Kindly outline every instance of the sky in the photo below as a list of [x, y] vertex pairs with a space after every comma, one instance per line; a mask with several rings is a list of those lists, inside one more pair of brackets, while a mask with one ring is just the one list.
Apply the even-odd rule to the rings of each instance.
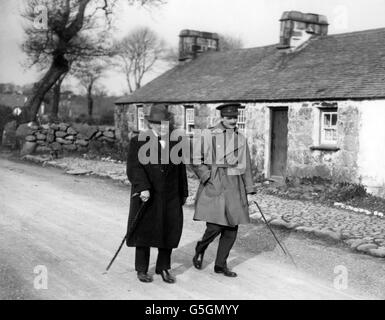
[[[170, 46], [177, 47], [179, 32], [184, 29], [191, 29], [226, 34], [241, 38], [246, 48], [262, 46], [277, 43], [279, 39], [279, 20], [283, 12], [291, 10], [326, 15], [329, 22], [329, 34], [344, 33], [385, 27], [385, 0], [217, 0], [167, 0], [166, 4], [159, 7], [150, 9], [128, 6], [124, 0], [119, 0], [119, 6], [116, 11], [114, 35], [119, 39], [137, 26], [148, 26], [159, 34]], [[26, 69], [21, 66], [25, 58], [20, 48], [23, 38], [22, 20], [18, 14], [24, 0], [0, 0], [0, 82], [13, 82], [21, 85], [37, 81], [40, 75], [33, 69]], [[121, 95], [127, 90], [124, 74], [118, 70], [111, 71], [100, 81], [110, 94]], [[163, 67], [159, 67], [145, 78], [145, 83], [165, 71]], [[76, 90], [75, 82], [71, 81], [65, 85]]]

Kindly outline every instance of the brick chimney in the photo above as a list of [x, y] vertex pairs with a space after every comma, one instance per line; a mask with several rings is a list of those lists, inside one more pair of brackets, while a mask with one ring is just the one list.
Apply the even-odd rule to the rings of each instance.
[[180, 38], [179, 43], [179, 61], [186, 61], [196, 58], [200, 54], [207, 51], [219, 51], [219, 38], [218, 34], [214, 33], [204, 32], [192, 30], [182, 30], [179, 35]]
[[322, 36], [327, 35], [328, 31], [328, 22], [326, 16], [316, 14], [308, 13], [303, 13], [296, 11], [285, 11], [282, 16], [280, 20], [281, 24], [280, 35], [280, 43], [277, 49], [288, 49], [295, 50], [303, 44], [307, 42], [311, 37], [318, 36]]

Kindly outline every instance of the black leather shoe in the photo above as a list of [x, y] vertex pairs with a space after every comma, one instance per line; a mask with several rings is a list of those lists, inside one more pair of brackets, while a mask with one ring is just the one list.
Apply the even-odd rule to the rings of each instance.
[[198, 253], [196, 252], [194, 256], [192, 262], [193, 260], [193, 264], [196, 269], [201, 269], [202, 267], [203, 259], [204, 255], [204, 251], [203, 253]]
[[169, 283], [175, 283], [176, 281], [175, 277], [170, 274], [168, 270], [162, 270], [160, 271], [156, 271], [156, 274], [160, 274], [164, 282]]
[[149, 283], [153, 281], [153, 277], [152, 276], [147, 274], [147, 272], [137, 272], [137, 276], [140, 281], [142, 282]]
[[214, 269], [215, 273], [221, 273], [225, 276], [230, 277], [237, 277], [237, 274], [236, 273], [231, 271], [226, 267], [224, 267], [214, 266]]

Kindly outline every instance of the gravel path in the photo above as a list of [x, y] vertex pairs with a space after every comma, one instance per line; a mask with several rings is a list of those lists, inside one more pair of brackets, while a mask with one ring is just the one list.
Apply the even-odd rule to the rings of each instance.
[[[238, 278], [230, 279], [214, 273], [213, 269], [217, 246], [217, 240], [206, 251], [203, 270], [195, 270], [191, 261], [195, 246], [204, 231], [205, 223], [193, 221], [193, 208], [186, 206], [184, 210], [184, 225], [181, 243], [173, 253], [172, 270], [178, 281], [172, 288], [155, 275], [153, 284], [143, 284], [137, 280], [134, 268], [134, 249], [124, 247], [108, 274], [103, 273], [125, 232], [129, 203], [130, 186], [108, 179], [69, 175], [58, 169], [5, 160], [0, 157], [0, 299], [209, 299], [384, 299], [385, 275], [384, 265], [380, 259], [354, 253], [343, 246], [302, 233], [280, 228], [275, 230], [278, 238], [290, 250], [298, 268], [294, 268], [290, 260], [283, 254], [265, 225], [257, 222], [241, 226], [236, 243], [229, 257], [229, 267], [239, 274]], [[156, 255], [151, 253], [150, 274], [154, 273]], [[46, 276], [46, 287], [37, 286], [40, 276]], [[35, 272], [37, 266], [46, 268], [44, 273]], [[343, 287], [338, 280], [344, 275]]]

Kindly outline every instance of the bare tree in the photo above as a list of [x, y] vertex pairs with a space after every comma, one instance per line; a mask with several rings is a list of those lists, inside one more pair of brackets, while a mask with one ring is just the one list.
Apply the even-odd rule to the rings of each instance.
[[52, 88], [52, 105], [50, 117], [51, 120], [57, 120], [58, 118], [59, 107], [61, 94], [61, 86], [64, 79], [67, 75], [67, 73], [63, 73], [65, 74], [61, 75]]
[[162, 58], [162, 56], [165, 52], [165, 42], [153, 31], [147, 27], [139, 27], [132, 31], [114, 46], [114, 53], [117, 58], [118, 64], [124, 70], [129, 91], [131, 93], [135, 90], [141, 87], [143, 76], [151, 70], [152, 70], [156, 62]]
[[[24, 11], [22, 15], [26, 20], [26, 25], [25, 30], [26, 38], [23, 44], [23, 48], [29, 57], [31, 64], [41, 64], [49, 66], [45, 71], [44, 75], [34, 86], [33, 91], [26, 104], [29, 114], [30, 121], [34, 121], [41, 104], [46, 94], [62, 75], [68, 72], [70, 68], [69, 63], [70, 56], [90, 56], [105, 55], [108, 48], [104, 47], [107, 41], [100, 41], [101, 37], [106, 37], [105, 31], [95, 32], [97, 27], [108, 26], [110, 21], [114, 6], [118, 0], [27, 0]], [[45, 29], [41, 30], [35, 27], [35, 22], [38, 17], [34, 10], [40, 7], [46, 8], [46, 12], [47, 24]], [[131, 5], [136, 4], [142, 5], [163, 3], [163, 0], [120, 0], [125, 1]], [[99, 21], [103, 18], [103, 24]]]
[[244, 45], [243, 41], [240, 37], [236, 37], [226, 34], [220, 34], [219, 37], [219, 50], [222, 51], [227, 51], [235, 49], [240, 49], [244, 47]]
[[107, 63], [100, 59], [96, 59], [92, 60], [84, 60], [76, 62], [73, 66], [72, 74], [78, 79], [81, 85], [83, 86], [87, 93], [88, 116], [90, 120], [92, 118], [93, 110], [93, 91], [98, 80], [102, 78], [103, 74], [107, 68]]

